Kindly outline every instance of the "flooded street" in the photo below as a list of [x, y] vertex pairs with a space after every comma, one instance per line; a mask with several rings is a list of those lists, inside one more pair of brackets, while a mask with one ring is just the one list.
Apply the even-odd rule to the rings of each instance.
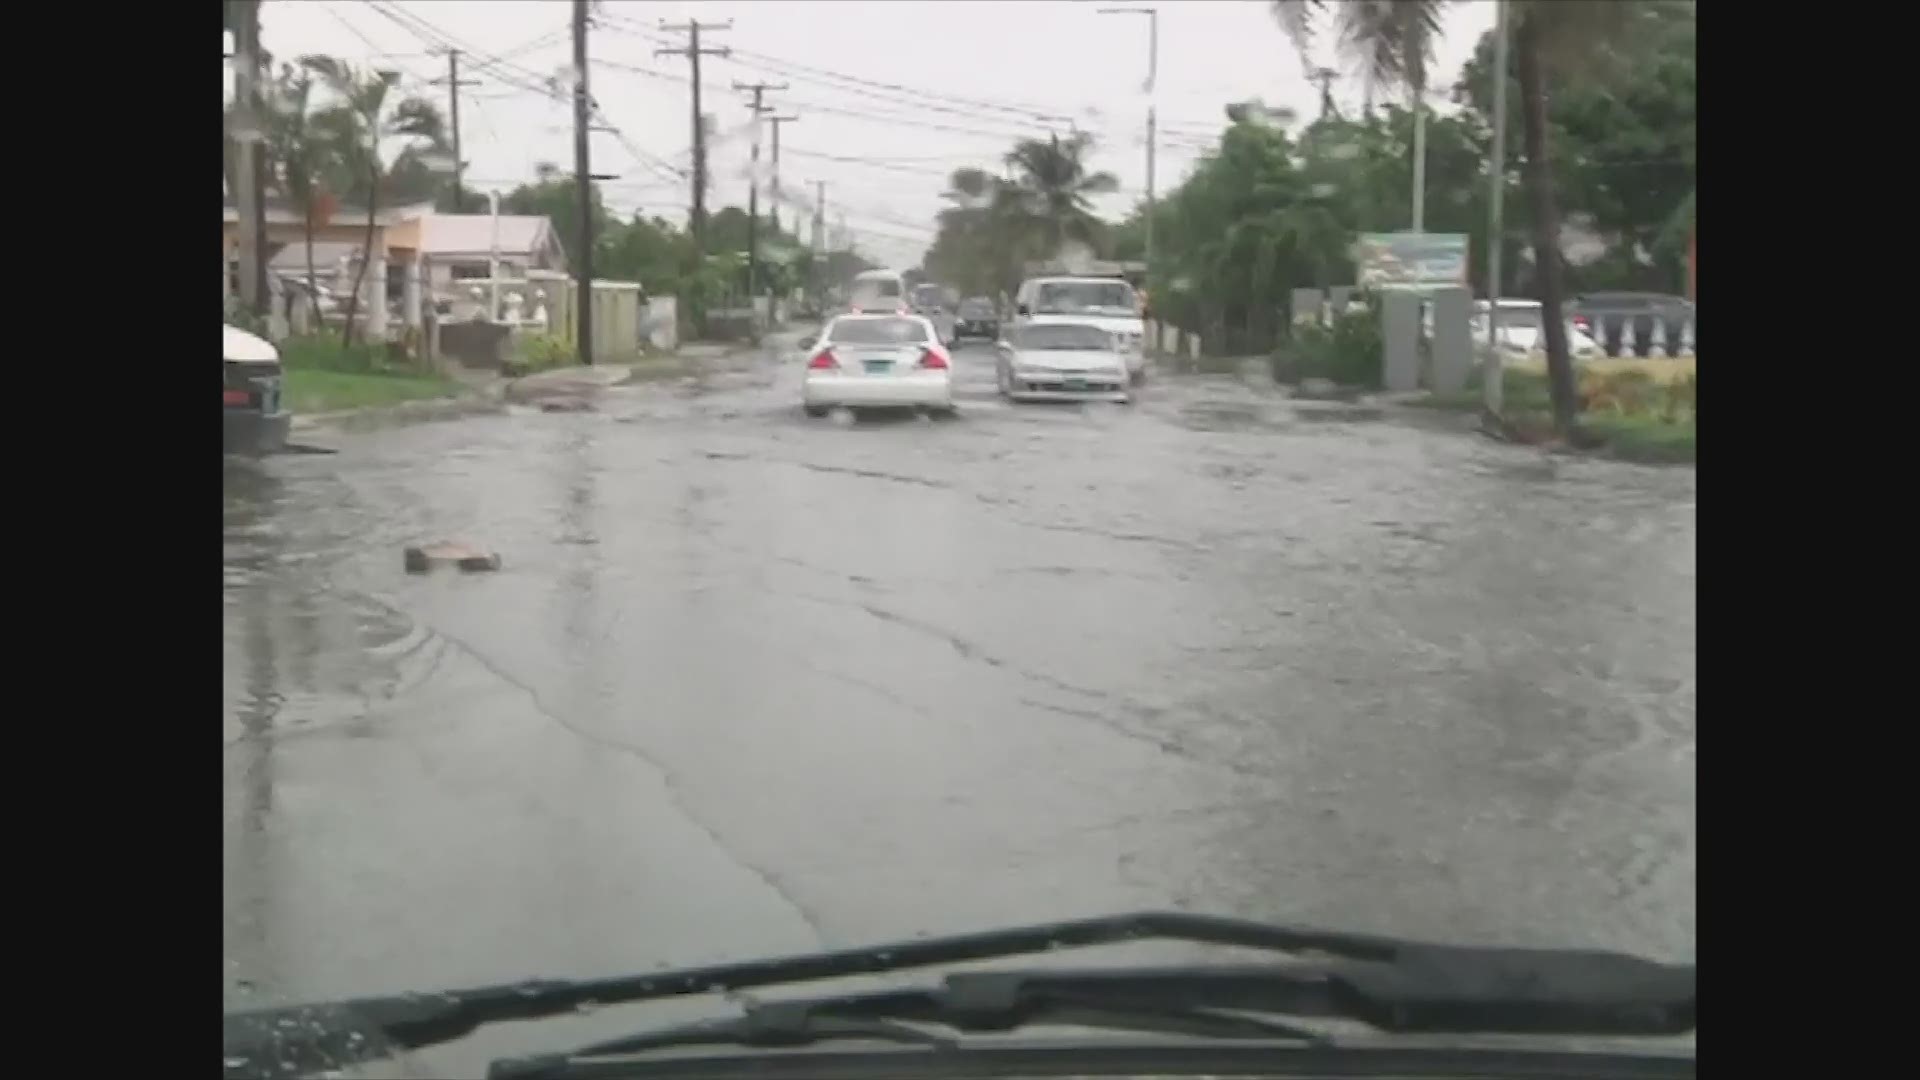
[[[806, 420], [791, 354], [740, 357], [701, 379], [617, 387], [593, 413], [488, 416], [308, 439], [340, 451], [227, 465], [225, 477], [225, 977], [228, 1006], [549, 976], [604, 974], [1128, 909], [1174, 908], [1470, 942], [1607, 947], [1690, 961], [1694, 953], [1695, 473], [1553, 457], [1397, 421], [1324, 419], [1226, 377], [1157, 378], [1133, 407], [1010, 407], [994, 398], [990, 352], [971, 344], [960, 354], [961, 417], [951, 422]], [[498, 574], [403, 574], [404, 545], [464, 538], [502, 554]]]

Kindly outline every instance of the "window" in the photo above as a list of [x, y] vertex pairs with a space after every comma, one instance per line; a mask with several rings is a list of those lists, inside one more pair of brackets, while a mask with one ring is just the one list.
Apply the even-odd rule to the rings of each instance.
[[838, 319], [829, 330], [828, 339], [832, 344], [884, 345], [922, 344], [929, 340], [924, 326], [919, 320], [900, 318]]

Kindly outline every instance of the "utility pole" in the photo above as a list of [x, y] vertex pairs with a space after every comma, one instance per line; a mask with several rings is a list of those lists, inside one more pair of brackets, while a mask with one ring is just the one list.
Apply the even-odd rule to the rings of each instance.
[[702, 86], [700, 57], [704, 55], [727, 57], [732, 51], [725, 47], [703, 49], [700, 44], [701, 29], [718, 30], [731, 30], [733, 21], [702, 24], [697, 18], [684, 23], [670, 24], [662, 20], [660, 30], [689, 34], [689, 45], [683, 49], [656, 49], [656, 55], [685, 56], [691, 61], [691, 93], [693, 165], [689, 226], [696, 253], [702, 257], [706, 254], [705, 237], [706, 214], [705, 195], [708, 185], [706, 134], [702, 111]]
[[1335, 69], [1323, 67], [1315, 70], [1309, 80], [1318, 84], [1321, 90], [1321, 104], [1320, 119], [1325, 120], [1337, 113], [1331, 93], [1331, 86], [1338, 77], [1338, 73]]
[[744, 84], [736, 81], [733, 85], [736, 91], [750, 92], [753, 96], [749, 108], [753, 115], [753, 128], [749, 185], [748, 259], [747, 292], [750, 312], [757, 310], [758, 268], [757, 234], [758, 220], [757, 211], [762, 120], [764, 114], [775, 110], [763, 103], [763, 95], [767, 90], [787, 90], [787, 85], [762, 83]]
[[259, 107], [259, 0], [244, 0], [236, 5], [238, 16], [234, 29], [235, 113], [237, 155], [235, 189], [240, 297], [244, 310], [256, 316], [264, 314], [267, 297], [263, 285], [264, 207], [259, 172], [259, 154], [265, 133]]
[[814, 256], [812, 290], [816, 307], [824, 309], [824, 285], [826, 276], [825, 225], [825, 181], [815, 181], [816, 191], [816, 202], [811, 228], [811, 246]]
[[593, 251], [592, 184], [589, 149], [590, 103], [588, 79], [588, 0], [573, 0], [572, 35], [574, 78], [574, 144], [576, 195], [578, 200], [579, 240], [575, 271], [576, 282], [577, 350], [582, 365], [593, 365], [592, 318], [592, 255]]
[[800, 120], [799, 116], [773, 116], [766, 119], [772, 130], [772, 137], [770, 219], [775, 231], [778, 232], [778, 210], [783, 198], [783, 192], [780, 180], [780, 130], [782, 125]]
[[460, 87], [482, 85], [476, 80], [462, 80], [459, 76], [458, 61], [462, 50], [451, 48], [447, 50], [448, 74], [445, 80], [449, 90], [449, 104], [451, 145], [454, 162], [453, 171], [453, 213], [462, 213], [464, 208], [463, 174], [465, 165], [461, 152]]
[[1507, 0], [1496, 0], [1493, 121], [1491, 157], [1489, 162], [1490, 218], [1488, 260], [1488, 354], [1482, 374], [1485, 409], [1497, 417], [1503, 410], [1502, 358], [1498, 343], [1499, 308], [1502, 288], [1503, 220], [1503, 199], [1506, 173], [1505, 140], [1507, 125], [1507, 77], [1509, 36]]

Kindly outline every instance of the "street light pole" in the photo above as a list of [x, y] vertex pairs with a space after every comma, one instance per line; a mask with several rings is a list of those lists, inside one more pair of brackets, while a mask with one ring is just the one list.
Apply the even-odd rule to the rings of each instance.
[[1157, 142], [1157, 112], [1155, 98], [1158, 44], [1157, 21], [1157, 9], [1150, 7], [1098, 8], [1100, 14], [1134, 14], [1147, 16], [1149, 21], [1149, 61], [1145, 89], [1148, 99], [1146, 127], [1146, 212], [1144, 224], [1145, 258], [1147, 282], [1150, 291], [1155, 252], [1155, 173]]

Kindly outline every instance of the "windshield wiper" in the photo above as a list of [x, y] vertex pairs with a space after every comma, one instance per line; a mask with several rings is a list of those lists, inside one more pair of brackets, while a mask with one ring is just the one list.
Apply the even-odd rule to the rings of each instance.
[[[942, 986], [752, 1004], [740, 1016], [680, 1025], [587, 1046], [567, 1053], [498, 1061], [489, 1069], [489, 1080], [573, 1080], [592, 1071], [591, 1061], [689, 1045], [733, 1045], [758, 1048], [790, 1048], [851, 1039], [909, 1044], [948, 1051], [960, 1046], [954, 1038], [915, 1028], [910, 1024], [938, 1024], [964, 1033], [1004, 1033], [1031, 1026], [1058, 1025], [1214, 1039], [1287, 1040], [1309, 1045], [1328, 1042], [1323, 1034], [1277, 1020], [1233, 1014], [1189, 1002], [1195, 988], [1188, 973], [1162, 974], [1171, 981], [1142, 983], [1141, 973], [1109, 973], [1009, 972], [948, 975]], [[1262, 969], [1261, 980], [1272, 980], [1274, 973]]]
[[[1074, 948], [1161, 939], [1327, 956], [1356, 963], [1309, 973], [1313, 994], [1299, 991], [1300, 970], [1285, 967], [1140, 969], [1078, 974], [1053, 972], [994, 973], [991, 991], [1006, 1001], [1059, 1003], [1046, 994], [1096, 995], [1098, 1008], [1112, 1011], [1118, 994], [1164, 1016], [1167, 1008], [1254, 1008], [1292, 1014], [1354, 1017], [1391, 1031], [1504, 1031], [1659, 1034], [1692, 1031], [1695, 1011], [1695, 970], [1602, 952], [1463, 948], [1185, 913], [1144, 913], [1059, 922], [645, 975], [570, 981], [535, 981], [444, 992], [355, 999], [324, 1006], [260, 1010], [227, 1014], [225, 1040], [229, 1061], [265, 1063], [305, 1060], [323, 1027], [317, 1015], [351, 1015], [403, 1050], [460, 1039], [483, 1024], [557, 1016], [581, 1008], [872, 974]], [[929, 1008], [941, 1022], [955, 1017], [952, 978]], [[276, 1075], [272, 1068], [230, 1066], [228, 1076]], [[1331, 1010], [1314, 1013], [1315, 994]], [[880, 1012], [889, 1021], [904, 1014]]]

